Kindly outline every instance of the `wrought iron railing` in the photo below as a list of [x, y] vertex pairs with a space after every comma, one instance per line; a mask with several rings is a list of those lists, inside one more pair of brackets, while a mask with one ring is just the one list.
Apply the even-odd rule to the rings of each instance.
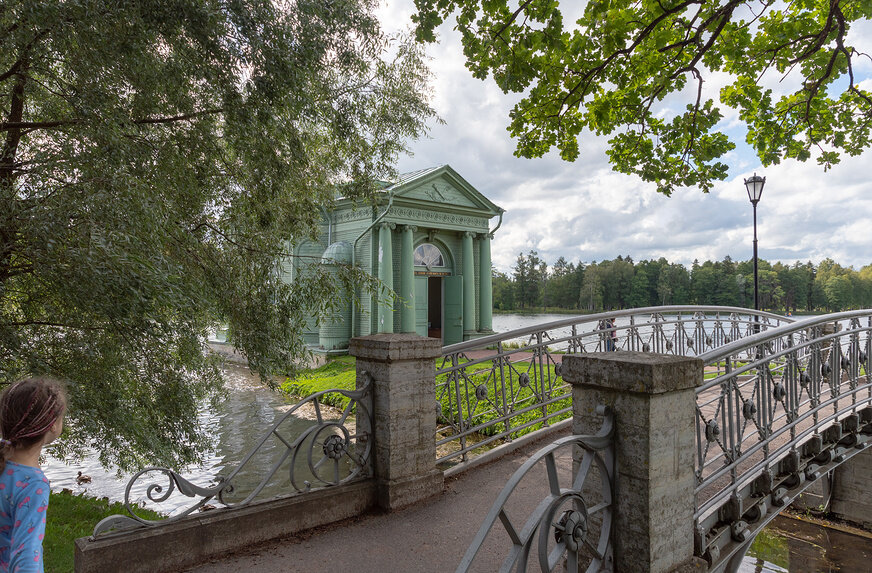
[[617, 351], [637, 351], [696, 356], [729, 343], [793, 321], [783, 316], [733, 307], [699, 306], [666, 306], [627, 310], [573, 317], [444, 347], [441, 363], [437, 363], [436, 381], [439, 421], [436, 438], [438, 464], [445, 466], [465, 461], [472, 451], [509, 441], [521, 435], [571, 417], [570, 393], [562, 378], [562, 355], [570, 353]]
[[869, 445], [872, 438], [872, 336], [872, 311], [862, 310], [809, 318], [730, 343], [702, 355], [706, 378], [696, 390], [697, 406], [695, 517], [697, 554], [716, 564], [736, 553], [738, 545], [750, 541], [770, 514], [798, 495], [805, 484]]
[[[538, 561], [540, 571], [563, 571], [596, 573], [613, 570], [613, 550], [611, 538], [614, 509], [615, 479], [614, 416], [606, 406], [599, 406], [596, 413], [603, 415], [603, 425], [596, 435], [574, 435], [562, 438], [546, 446], [530, 456], [508, 481], [495, 501], [455, 573], [466, 573], [473, 568], [476, 556], [492, 535], [498, 521], [511, 544], [499, 571], [527, 572], [531, 562]], [[532, 511], [524, 511], [530, 504], [528, 498], [538, 479], [547, 493]]]
[[[210, 501], [215, 500], [228, 507], [245, 506], [261, 494], [283, 468], [287, 471], [287, 479], [280, 477], [281, 491], [288, 493], [303, 493], [315, 489], [343, 484], [367, 477], [371, 472], [371, 449], [372, 407], [371, 380], [367, 379], [360, 389], [352, 391], [338, 389], [322, 391], [309, 396], [293, 406], [277, 420], [239, 464], [229, 474], [216, 476], [211, 486], [197, 486], [173, 470], [161, 467], [148, 467], [135, 474], [126, 486], [124, 503], [129, 515], [115, 515], [105, 518], [96, 525], [93, 537], [109, 531], [164, 524], [178, 520], [196, 511], [212, 507]], [[151, 520], [136, 513], [143, 508], [161, 512], [161, 506], [177, 493], [192, 499], [186, 508], [165, 519]], [[349, 401], [341, 412], [323, 409], [321, 398], [328, 393], [344, 395]], [[261, 478], [247, 491], [240, 491], [235, 479], [246, 469], [251, 469]], [[261, 472], [256, 455], [268, 447], [277, 447], [280, 451], [269, 468]], [[294, 436], [294, 426], [298, 427], [299, 415], [303, 410], [312, 422], [304, 431]]]

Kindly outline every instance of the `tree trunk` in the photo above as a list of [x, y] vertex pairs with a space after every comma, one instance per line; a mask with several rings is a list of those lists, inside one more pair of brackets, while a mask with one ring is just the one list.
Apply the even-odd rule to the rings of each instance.
[[[14, 184], [16, 176], [15, 172], [17, 148], [21, 139], [21, 128], [15, 128], [7, 129], [6, 138], [0, 156], [0, 198], [3, 214], [0, 220], [0, 285], [8, 278], [12, 263], [16, 231], [14, 223], [15, 219], [13, 206], [16, 202]], [[17, 74], [11, 93], [10, 110], [7, 122], [22, 122], [25, 97], [25, 87], [29, 65], [25, 59]]]

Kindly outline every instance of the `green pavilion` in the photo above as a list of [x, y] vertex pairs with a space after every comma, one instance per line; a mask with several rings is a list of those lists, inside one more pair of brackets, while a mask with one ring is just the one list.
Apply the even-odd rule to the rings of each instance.
[[296, 273], [305, 272], [305, 261], [321, 256], [321, 264], [355, 264], [376, 276], [399, 295], [392, 305], [378, 302], [376, 297], [364, 297], [356, 304], [350, 300], [341, 312], [319, 325], [312, 319], [305, 330], [306, 342], [317, 352], [341, 353], [347, 348], [351, 337], [379, 333], [407, 332], [441, 339], [447, 345], [493, 333], [492, 316], [491, 239], [501, 223], [504, 210], [492, 203], [448, 165], [401, 175], [396, 182], [386, 182], [374, 208], [351, 205], [350, 201], [339, 198], [331, 212], [325, 212], [320, 240], [303, 242], [296, 247], [293, 262], [285, 273], [286, 280], [292, 280]]

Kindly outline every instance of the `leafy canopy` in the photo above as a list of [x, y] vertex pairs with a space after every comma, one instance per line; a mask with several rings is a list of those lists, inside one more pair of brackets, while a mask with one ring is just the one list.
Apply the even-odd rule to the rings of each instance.
[[348, 282], [364, 278], [352, 269], [343, 269], [339, 283], [317, 267], [290, 285], [280, 280], [276, 262], [318, 229], [321, 206], [329, 206], [338, 183], [346, 196], [366, 200], [378, 180], [388, 178], [406, 139], [420, 135], [433, 112], [428, 102], [429, 73], [417, 45], [409, 39], [390, 38], [381, 31], [370, 0], [138, 0], [6, 0], [0, 7], [0, 381], [32, 373], [50, 373], [70, 380], [70, 426], [66, 449], [95, 444], [104, 460], [126, 468], [157, 463], [182, 464], [195, 458], [199, 442], [197, 406], [221, 384], [220, 372], [204, 351], [207, 329], [219, 320], [229, 320], [234, 342], [264, 376], [288, 370], [304, 350], [301, 332], [307, 310], [329, 311]]
[[[854, 71], [859, 59], [870, 60], [848, 43], [851, 23], [872, 18], [872, 2], [857, 0], [799, 0], [787, 3], [768, 0], [589, 0], [577, 22], [567, 26], [556, 0], [439, 0], [415, 0], [418, 39], [434, 42], [436, 27], [455, 12], [469, 68], [477, 79], [490, 75], [503, 91], [524, 93], [523, 99], [511, 110], [509, 131], [517, 140], [516, 156], [540, 157], [555, 146], [566, 161], [578, 158], [581, 131], [610, 135], [608, 154], [614, 170], [657, 183], [658, 190], [668, 195], [677, 186], [697, 186], [706, 192], [727, 176], [727, 167], [720, 159], [735, 146], [718, 128], [724, 105], [736, 109], [748, 128], [747, 140], [766, 166], [788, 158], [804, 161], [814, 154], [825, 169], [838, 162], [841, 153], [857, 155], [870, 144], [869, 131], [872, 120], [872, 93], [859, 87]], [[703, 95], [704, 81], [722, 81], [725, 76], [730, 82], [720, 90], [719, 103]], [[783, 79], [796, 90], [776, 94], [772, 87]]]

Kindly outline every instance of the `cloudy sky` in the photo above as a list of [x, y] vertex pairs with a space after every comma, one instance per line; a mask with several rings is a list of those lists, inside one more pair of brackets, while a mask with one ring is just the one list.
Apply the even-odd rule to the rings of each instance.
[[[466, 70], [458, 36], [450, 20], [440, 28], [440, 43], [428, 49], [435, 78], [433, 103], [446, 125], [433, 125], [429, 138], [412, 143], [414, 156], [400, 158], [401, 173], [448, 163], [476, 188], [507, 211], [493, 244], [493, 261], [498, 270], [509, 271], [519, 253], [534, 249], [551, 264], [561, 255], [571, 261], [592, 262], [629, 254], [635, 260], [664, 257], [670, 261], [690, 265], [693, 260], [748, 259], [752, 256], [752, 210], [742, 180], [755, 172], [768, 178], [758, 209], [759, 256], [772, 261], [818, 261], [827, 257], [858, 269], [872, 262], [872, 171], [869, 152], [855, 158], [843, 157], [841, 163], [826, 173], [813, 160], [804, 164], [792, 161], [765, 169], [744, 141], [744, 129], [733, 110], [725, 110], [721, 127], [738, 146], [726, 159], [730, 167], [729, 177], [708, 194], [689, 188], [677, 189], [670, 198], [657, 193], [654, 186], [612, 171], [606, 157], [606, 139], [585, 135], [580, 158], [572, 163], [564, 162], [554, 152], [541, 159], [522, 159], [514, 156], [515, 143], [506, 132], [509, 110], [520, 97], [516, 94], [504, 95], [491, 80], [478, 81]], [[409, 27], [413, 0], [388, 0], [379, 14], [387, 31]], [[866, 89], [872, 88], [872, 63], [858, 60], [855, 69]], [[852, 29], [850, 41], [872, 41], [872, 24], [866, 22]], [[714, 76], [705, 87], [717, 94], [720, 78]]]

